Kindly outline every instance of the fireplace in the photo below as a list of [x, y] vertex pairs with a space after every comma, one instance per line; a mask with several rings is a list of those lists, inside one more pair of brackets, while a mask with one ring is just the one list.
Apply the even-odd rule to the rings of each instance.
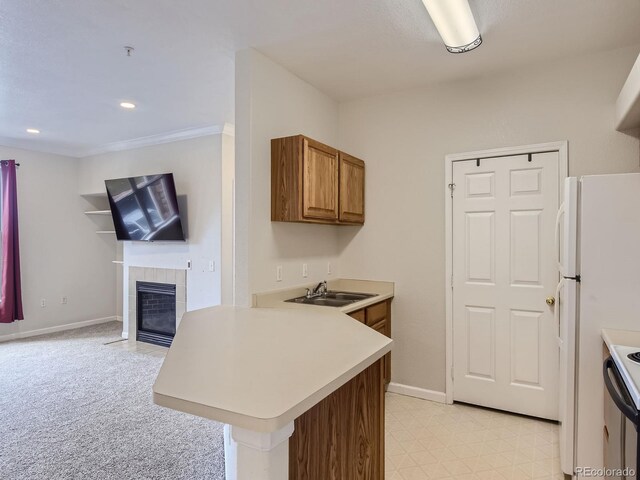
[[141, 281], [136, 281], [136, 296], [137, 340], [163, 346], [170, 346], [176, 331], [176, 284], [171, 284]]

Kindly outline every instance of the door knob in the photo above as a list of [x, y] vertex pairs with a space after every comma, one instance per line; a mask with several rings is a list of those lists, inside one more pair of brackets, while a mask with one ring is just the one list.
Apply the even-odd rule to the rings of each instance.
[[546, 301], [547, 305], [552, 306], [555, 304], [555, 298], [552, 296], [550, 296], [546, 298]]

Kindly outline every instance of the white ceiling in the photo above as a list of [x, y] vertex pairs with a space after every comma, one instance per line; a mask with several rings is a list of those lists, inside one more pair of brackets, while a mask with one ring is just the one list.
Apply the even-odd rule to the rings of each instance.
[[[0, 144], [81, 156], [119, 142], [178, 131], [223, 125], [234, 121], [234, 51], [253, 46], [336, 99], [344, 100], [444, 81], [474, 77], [544, 61], [640, 43], [640, 2], [636, 0], [470, 0], [485, 43], [480, 48], [464, 55], [447, 54], [420, 0], [28, 0], [2, 0], [0, 39]], [[126, 99], [139, 105], [135, 111], [125, 111], [117, 105]], [[35, 138], [24, 131], [31, 126], [43, 132]], [[124, 45], [136, 47], [132, 57], [126, 57]]]

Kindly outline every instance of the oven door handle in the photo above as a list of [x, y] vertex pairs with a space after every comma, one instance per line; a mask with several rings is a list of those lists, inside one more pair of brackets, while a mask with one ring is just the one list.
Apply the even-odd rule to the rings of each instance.
[[624, 385], [624, 382], [611, 356], [609, 356], [605, 361], [603, 367], [603, 374], [606, 387], [612, 399], [618, 408], [637, 428], [639, 421], [639, 416], [637, 408], [632, 404], [627, 403], [613, 384], [609, 372], [610, 370], [620, 385]]

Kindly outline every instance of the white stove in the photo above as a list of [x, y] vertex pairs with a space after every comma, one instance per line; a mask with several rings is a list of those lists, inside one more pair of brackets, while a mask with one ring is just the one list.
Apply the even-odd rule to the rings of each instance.
[[629, 393], [637, 409], [640, 410], [640, 363], [629, 358], [629, 355], [640, 352], [640, 348], [620, 345], [613, 345], [610, 349], [611, 356], [623, 379]]

